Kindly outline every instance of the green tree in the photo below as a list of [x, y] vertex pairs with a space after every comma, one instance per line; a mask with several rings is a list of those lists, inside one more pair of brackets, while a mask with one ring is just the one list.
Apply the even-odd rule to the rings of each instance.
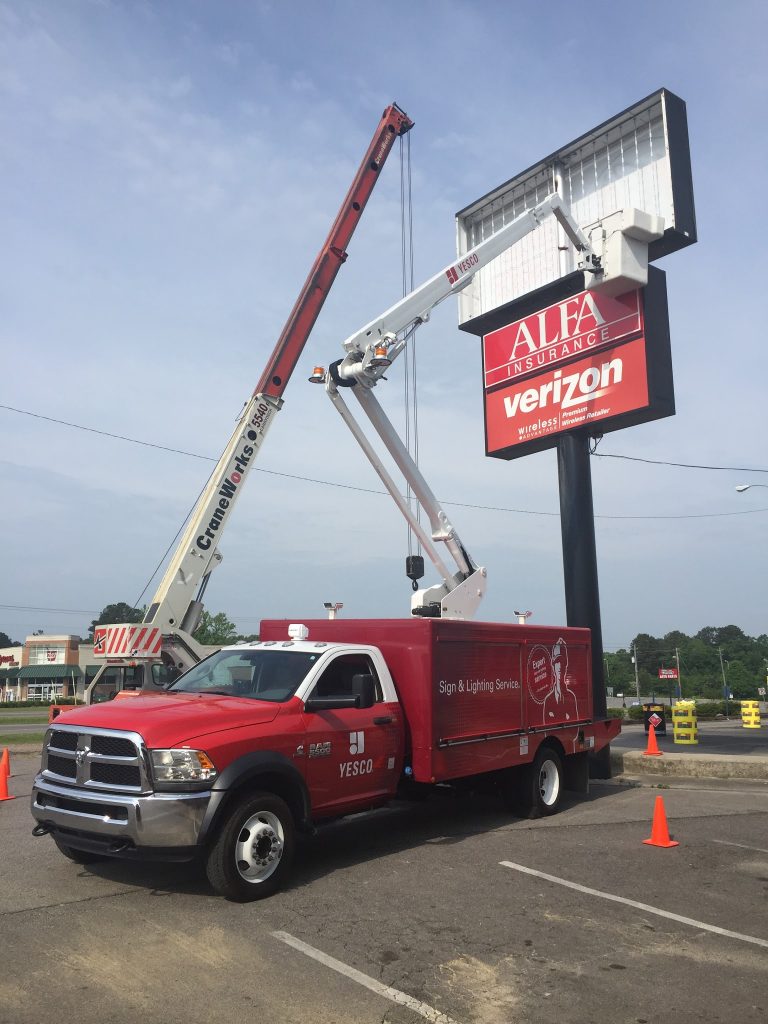
[[203, 611], [200, 624], [193, 637], [201, 644], [212, 646], [222, 646], [234, 642], [237, 638], [237, 632], [235, 624], [229, 620], [224, 611], [213, 615], [207, 611]]
[[0, 631], [0, 648], [19, 646], [22, 645], [17, 641], [12, 640], [7, 633]]
[[105, 606], [98, 618], [91, 622], [89, 630], [89, 639], [93, 638], [94, 630], [97, 625], [115, 623], [137, 623], [142, 621], [144, 613], [144, 609], [135, 608], [124, 602], [119, 602]]

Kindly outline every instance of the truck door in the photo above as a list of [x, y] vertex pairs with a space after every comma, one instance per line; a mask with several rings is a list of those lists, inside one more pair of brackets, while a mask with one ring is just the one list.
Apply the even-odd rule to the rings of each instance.
[[402, 762], [402, 740], [401, 711], [398, 703], [385, 703], [381, 684], [372, 659], [367, 653], [341, 653], [331, 661], [317, 681], [309, 697], [352, 697], [352, 677], [361, 673], [371, 673], [376, 685], [376, 703], [370, 708], [348, 708], [311, 712], [305, 711], [305, 751], [307, 776], [313, 807], [317, 810], [348, 809], [348, 805], [364, 805], [391, 797], [396, 789]]

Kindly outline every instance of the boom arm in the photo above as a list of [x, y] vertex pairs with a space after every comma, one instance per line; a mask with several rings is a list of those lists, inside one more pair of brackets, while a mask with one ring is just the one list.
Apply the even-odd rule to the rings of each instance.
[[[467, 285], [475, 273], [535, 228], [551, 213], [557, 218], [570, 240], [582, 255], [578, 268], [591, 273], [599, 272], [599, 264], [584, 234], [571, 218], [559, 195], [554, 193], [532, 209], [525, 212], [406, 296], [344, 342], [345, 357], [332, 365], [327, 374], [319, 367], [309, 380], [325, 384], [327, 393], [411, 527], [442, 578], [441, 584], [415, 592], [412, 601], [411, 614], [435, 617], [472, 618], [485, 592], [486, 569], [476, 565], [461, 542], [455, 530], [372, 392], [393, 360], [403, 351], [416, 326], [428, 321], [432, 310], [441, 302]], [[341, 394], [343, 388], [349, 387], [429, 517], [432, 533], [428, 537], [350, 411]], [[444, 542], [458, 570], [451, 575], [434, 547], [436, 541]]]
[[113, 659], [121, 657], [158, 657], [161, 635], [163, 652], [170, 653], [178, 667], [190, 667], [202, 658], [202, 650], [192, 637], [202, 614], [202, 597], [211, 572], [223, 560], [217, 545], [270, 427], [283, 403], [283, 394], [342, 263], [346, 260], [348, 245], [396, 138], [408, 132], [414, 123], [394, 103], [386, 109], [325, 242], [300, 293], [253, 395], [242, 410], [232, 435], [192, 513], [188, 524], [160, 583], [142, 624], [146, 629], [110, 625], [102, 635], [100, 655]]

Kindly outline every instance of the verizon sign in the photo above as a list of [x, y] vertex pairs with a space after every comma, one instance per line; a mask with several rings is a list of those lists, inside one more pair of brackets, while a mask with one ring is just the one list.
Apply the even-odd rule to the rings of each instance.
[[675, 413], [664, 274], [652, 267], [648, 287], [613, 298], [585, 291], [557, 295], [558, 300], [537, 308], [528, 300], [521, 316], [483, 336], [483, 366], [485, 401], [486, 454], [512, 459], [553, 446], [560, 434], [579, 430], [595, 435]]

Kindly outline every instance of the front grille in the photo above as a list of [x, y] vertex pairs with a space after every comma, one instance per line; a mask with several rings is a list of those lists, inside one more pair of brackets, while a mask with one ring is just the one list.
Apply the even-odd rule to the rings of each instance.
[[124, 787], [126, 786], [139, 788], [142, 783], [139, 766], [92, 762], [90, 766], [90, 774], [92, 781], [112, 785]]
[[71, 733], [60, 730], [53, 730], [51, 734], [50, 746], [60, 749], [75, 751], [77, 746], [77, 733]]
[[66, 778], [76, 779], [76, 765], [74, 760], [72, 759], [49, 754], [47, 766], [49, 771]]
[[51, 729], [43, 763], [44, 772], [63, 780], [79, 789], [111, 788], [138, 793], [150, 791], [151, 783], [147, 771], [141, 737], [135, 734], [82, 729], [61, 726]]
[[135, 745], [131, 740], [121, 737], [94, 734], [91, 740], [91, 748], [94, 753], [108, 756], [119, 757], [126, 757], [135, 758], [137, 753]]

